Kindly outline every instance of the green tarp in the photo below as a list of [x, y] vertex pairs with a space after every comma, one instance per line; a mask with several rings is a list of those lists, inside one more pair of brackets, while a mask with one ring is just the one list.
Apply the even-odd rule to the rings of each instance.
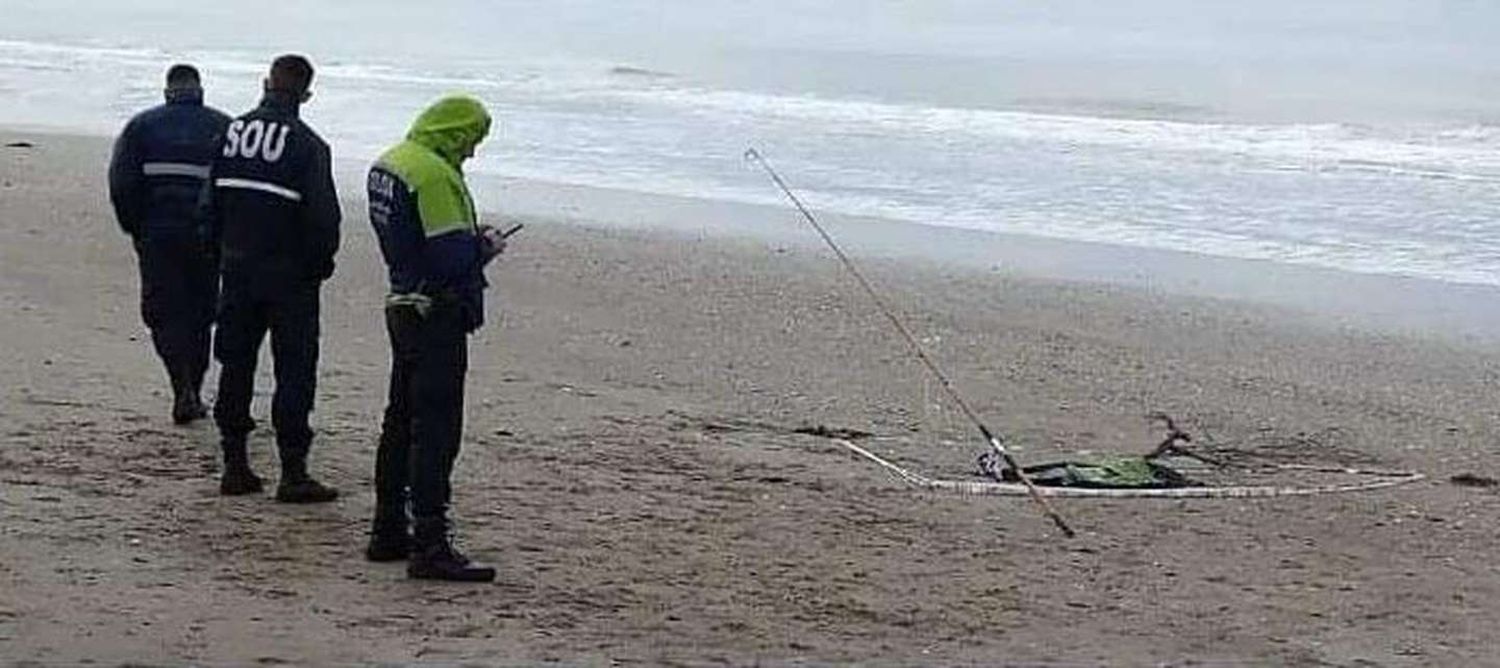
[[[1174, 469], [1139, 456], [1117, 455], [1093, 455], [1079, 460], [1063, 461], [1024, 467], [1027, 476], [1037, 485], [1048, 486], [1103, 488], [1168, 488], [1192, 486], [1196, 484]], [[1008, 468], [1002, 471], [1002, 479], [1008, 482], [1019, 482], [1014, 472]]]

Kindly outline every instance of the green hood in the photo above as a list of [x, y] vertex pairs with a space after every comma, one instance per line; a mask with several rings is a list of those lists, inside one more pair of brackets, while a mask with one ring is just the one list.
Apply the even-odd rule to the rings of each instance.
[[418, 116], [407, 135], [407, 139], [428, 148], [444, 158], [453, 167], [458, 168], [466, 158], [472, 155], [475, 148], [488, 135], [491, 125], [491, 118], [482, 103], [472, 97], [457, 95], [442, 98], [430, 106]]

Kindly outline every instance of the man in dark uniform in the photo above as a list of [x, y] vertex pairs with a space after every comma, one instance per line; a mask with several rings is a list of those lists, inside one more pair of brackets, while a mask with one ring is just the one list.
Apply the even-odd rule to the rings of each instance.
[[314, 399], [319, 342], [320, 288], [333, 273], [341, 215], [333, 178], [329, 146], [298, 117], [300, 105], [309, 99], [313, 70], [306, 58], [290, 54], [276, 58], [265, 82], [265, 95], [259, 107], [231, 121], [213, 168], [213, 211], [211, 228], [221, 253], [222, 294], [214, 350], [222, 368], [214, 416], [222, 438], [224, 468], [220, 490], [225, 495], [258, 493], [263, 484], [248, 465], [247, 436], [255, 427], [250, 410], [259, 347], [269, 330], [275, 378], [272, 417], [282, 470], [276, 500], [293, 503], [329, 502], [337, 498], [337, 491], [314, 480], [308, 473], [307, 458], [313, 434], [308, 422]]
[[204, 105], [198, 70], [182, 63], [168, 69], [165, 92], [166, 103], [138, 114], [128, 123], [116, 141], [109, 171], [110, 197], [120, 226], [132, 238], [139, 260], [142, 314], [157, 352], [166, 368], [174, 395], [172, 419], [183, 425], [207, 415], [201, 401], [201, 387], [209, 362], [209, 344], [218, 287], [217, 270], [199, 203], [229, 117]]
[[450, 479], [461, 442], [468, 334], [483, 324], [484, 265], [503, 251], [506, 241], [491, 227], [480, 225], [460, 167], [489, 132], [492, 119], [482, 105], [472, 98], [457, 96], [441, 99], [419, 115], [404, 141], [386, 152], [371, 169], [368, 181], [369, 212], [388, 268], [391, 291], [386, 300], [385, 317], [392, 350], [392, 367], [388, 400], [376, 461], [376, 511], [366, 556], [373, 561], [408, 559], [408, 577], [466, 581], [491, 581], [496, 570], [474, 564], [452, 546], [448, 513], [452, 493]]

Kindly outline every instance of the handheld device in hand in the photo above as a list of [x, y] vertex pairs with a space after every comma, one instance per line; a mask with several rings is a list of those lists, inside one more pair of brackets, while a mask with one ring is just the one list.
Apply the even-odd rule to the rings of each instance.
[[486, 263], [499, 255], [505, 250], [507, 238], [525, 227], [521, 224], [517, 224], [501, 232], [495, 228], [486, 226], [482, 232], [485, 247], [484, 254]]

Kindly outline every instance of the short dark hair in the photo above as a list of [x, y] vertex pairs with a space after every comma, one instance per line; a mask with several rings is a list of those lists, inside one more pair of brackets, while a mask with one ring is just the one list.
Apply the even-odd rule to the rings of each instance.
[[175, 89], [184, 88], [195, 88], [200, 86], [200, 76], [198, 70], [190, 64], [175, 64], [168, 69], [166, 76], [166, 87]]
[[314, 76], [314, 70], [310, 62], [302, 55], [288, 54], [277, 57], [273, 62], [270, 71], [269, 77], [270, 89], [297, 94], [305, 92], [309, 89]]

